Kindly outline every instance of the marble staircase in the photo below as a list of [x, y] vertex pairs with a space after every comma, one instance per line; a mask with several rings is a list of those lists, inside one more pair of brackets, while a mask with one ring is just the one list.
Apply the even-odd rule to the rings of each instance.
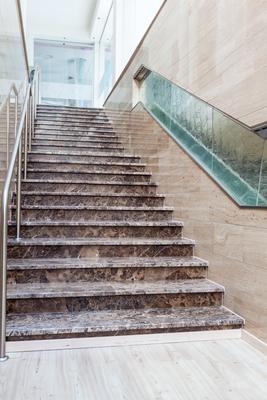
[[224, 287], [207, 279], [208, 263], [194, 256], [195, 241], [183, 237], [183, 222], [173, 219], [173, 210], [164, 205], [164, 195], [158, 194], [153, 178], [138, 155], [125, 153], [111, 122], [102, 109], [88, 109], [65, 107], [39, 106], [35, 126], [35, 134], [28, 160], [28, 174], [22, 185], [22, 215], [21, 240], [15, 240], [15, 203], [11, 207], [11, 219], [9, 225], [8, 258], [7, 340], [20, 340], [131, 334], [161, 332], [174, 332], [217, 329], [231, 329], [243, 327], [244, 320], [223, 306]]

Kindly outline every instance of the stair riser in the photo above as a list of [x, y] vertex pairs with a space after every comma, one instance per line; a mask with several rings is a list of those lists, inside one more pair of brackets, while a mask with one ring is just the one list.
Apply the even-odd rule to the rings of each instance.
[[205, 278], [207, 273], [205, 267], [174, 267], [170, 268], [166, 267], [146, 268], [132, 268], [92, 268], [72, 269], [68, 268], [58, 269], [50, 269], [16, 270], [8, 271], [7, 279], [9, 284], [35, 283], [64, 282], [68, 283], [73, 282], [93, 282], [106, 281], [115, 282], [150, 281], [165, 280], [172, 281], [188, 279], [198, 279]]
[[112, 144], [120, 144], [118, 138], [109, 136], [110, 137], [101, 137], [97, 136], [97, 137], [86, 135], [57, 135], [47, 134], [49, 135], [43, 134], [36, 134], [33, 140], [46, 142], [48, 145], [51, 141], [53, 143], [56, 141], [61, 143], [64, 142], [72, 143], [76, 144], [77, 142], [86, 143], [84, 144], [89, 143], [103, 144], [107, 143]]
[[[21, 226], [21, 237], [26, 238], [42, 238], [53, 237], [57, 238], [76, 237], [76, 238], [83, 237], [104, 237], [108, 238], [115, 237], [119, 238], [124, 237], [168, 238], [176, 238], [181, 237], [182, 229], [181, 227], [165, 227], [167, 226], [159, 227], [155, 226], [149, 227], [132, 227], [128, 226], [120, 227], [116, 226], [110, 227], [98, 227], [92, 226], [88, 227], [74, 226], [44, 226]], [[16, 227], [9, 227], [9, 237], [15, 237], [16, 233]]]
[[52, 163], [46, 162], [41, 159], [40, 162], [28, 162], [28, 169], [41, 169], [49, 171], [55, 171], [64, 172], [70, 169], [77, 171], [89, 173], [100, 172], [111, 172], [115, 173], [120, 172], [144, 172], [145, 168], [143, 165], [134, 165], [128, 164], [120, 165], [104, 164], [100, 164], [100, 163], [96, 165], [92, 164], [60, 163]]
[[114, 137], [119, 138], [113, 130], [108, 129], [97, 129], [93, 127], [92, 128], [82, 129], [81, 128], [77, 129], [72, 128], [52, 127], [42, 128], [36, 127], [35, 129], [35, 133], [39, 133], [47, 135], [57, 135], [64, 136], [70, 134], [72, 135], [84, 137], [84, 138], [97, 137], [101, 136], [103, 138], [110, 137], [110, 136]]
[[7, 313], [32, 313], [38, 311], [39, 313], [44, 312], [66, 312], [89, 311], [115, 310], [124, 309], [132, 309], [161, 308], [207, 306], [216, 306], [222, 304], [222, 293], [179, 293], [177, 294], [148, 294], [126, 295], [94, 296], [95, 297], [43, 298], [21, 299], [7, 300]]
[[108, 127], [112, 126], [111, 122], [109, 120], [100, 118], [96, 116], [81, 117], [73, 116], [58, 116], [48, 117], [44, 118], [39, 115], [35, 121], [35, 124], [41, 124], [50, 125], [57, 124], [61, 125], [70, 124], [77, 126], [86, 124], [87, 125], [99, 125], [108, 126]]
[[93, 142], [79, 141], [78, 139], [73, 141], [55, 140], [40, 140], [34, 139], [33, 143], [31, 144], [34, 146], [40, 146], [63, 147], [94, 148], [98, 149], [99, 148], [104, 148], [108, 149], [117, 150], [117, 149], [121, 150], [123, 149], [121, 145], [117, 143], [108, 143], [107, 141], [103, 142]]
[[70, 146], [64, 145], [60, 146], [46, 145], [32, 145], [32, 150], [35, 151], [47, 151], [45, 150], [55, 151], [60, 150], [65, 152], [69, 154], [70, 155], [76, 152], [77, 150], [82, 153], [87, 153], [93, 151], [95, 151], [99, 153], [103, 152], [106, 153], [110, 153], [110, 156], [115, 155], [122, 154], [124, 150], [118, 149], [112, 149], [105, 147], [99, 147], [89, 146], [83, 147], [78, 145], [74, 146]]
[[39, 135], [43, 138], [49, 138], [54, 137], [58, 139], [59, 140], [62, 138], [66, 138], [66, 139], [70, 138], [76, 139], [78, 138], [91, 140], [96, 140], [98, 139], [103, 141], [111, 139], [112, 140], [118, 140], [118, 137], [115, 132], [98, 132], [100, 131], [95, 132], [91, 130], [87, 134], [87, 132], [78, 133], [80, 132], [72, 133], [74, 132], [70, 131], [52, 130], [45, 130], [35, 129], [35, 137], [36, 139]]
[[74, 154], [69, 155], [67, 154], [56, 153], [51, 151], [51, 153], [34, 154], [34, 153], [29, 154], [29, 161], [39, 161], [40, 159], [45, 160], [45, 159], [53, 161], [74, 161], [78, 163], [83, 161], [88, 162], [95, 162], [102, 163], [111, 162], [116, 163], [116, 162], [120, 163], [124, 163], [127, 165], [130, 163], [136, 163], [140, 162], [140, 159], [136, 157], [123, 157], [123, 155], [119, 156], [113, 155], [100, 155], [94, 156], [93, 153], [87, 154], [82, 154], [78, 155]]
[[67, 245], [59, 246], [55, 245], [25, 246], [21, 246], [17, 245], [8, 247], [8, 258], [29, 258], [33, 257], [38, 258], [74, 258], [105, 257], [145, 257], [168, 256], [193, 256], [193, 245], [159, 245], [153, 244], [155, 245]]
[[117, 196], [113, 197], [102, 197], [92, 196], [88, 197], [84, 196], [75, 196], [75, 192], [72, 196], [66, 196], [65, 197], [63, 193], [62, 196], [42, 195], [22, 195], [22, 205], [48, 205], [46, 204], [55, 205], [66, 205], [70, 206], [73, 205], [96, 206], [130, 206], [128, 207], [140, 206], [138, 207], [144, 206], [159, 207], [163, 206], [164, 201], [164, 197], [121, 197]]
[[98, 184], [76, 183], [39, 183], [23, 182], [22, 187], [22, 191], [46, 191], [53, 192], [51, 191], [61, 192], [61, 190], [64, 195], [64, 192], [83, 192], [104, 193], [129, 194], [144, 194], [142, 195], [155, 194], [156, 192], [156, 186], [146, 184], [137, 186], [133, 185], [126, 185], [128, 184], [121, 185]]
[[106, 122], [106, 121], [110, 123], [110, 121], [106, 115], [102, 113], [101, 114], [92, 112], [87, 113], [79, 112], [58, 112], [48, 111], [44, 110], [46, 111], [37, 111], [36, 119], [39, 120], [46, 119], [51, 120], [55, 118], [65, 119], [80, 119], [85, 120], [83, 119], [94, 120], [102, 120]]
[[59, 180], [72, 180], [75, 182], [76, 180], [88, 182], [104, 182], [108, 181], [111, 182], [134, 183], [132, 182], [141, 183], [149, 183], [151, 178], [150, 175], [124, 175], [120, 174], [116, 175], [101, 173], [100, 174], [96, 173], [87, 173], [53, 172], [31, 172], [29, 171], [27, 175], [27, 179], [54, 180], [52, 179]]
[[35, 128], [40, 129], [53, 129], [53, 130], [57, 129], [63, 131], [63, 130], [74, 131], [81, 131], [90, 132], [90, 130], [92, 130], [96, 131], [100, 130], [108, 132], [114, 132], [114, 130], [112, 126], [107, 124], [94, 124], [90, 122], [91, 123], [69, 123], [65, 122], [65, 123], [48, 122], [44, 123], [42, 122], [39, 122], [35, 123]]
[[50, 118], [52, 117], [65, 118], [94, 118], [105, 119], [109, 120], [109, 118], [106, 113], [102, 111], [86, 110], [74, 110], [74, 109], [69, 111], [65, 110], [47, 110], [37, 109], [37, 115], [38, 117], [42, 116]]
[[93, 114], [107, 116], [104, 109], [102, 108], [94, 108], [80, 107], [62, 106], [44, 105], [42, 104], [37, 106], [37, 112], [42, 112], [50, 114], [51, 113], [61, 114], [65, 114], [69, 115], [73, 113], [74, 114], [90, 115]]
[[74, 124], [78, 123], [83, 123], [92, 124], [90, 123], [99, 124], [109, 124], [110, 126], [110, 121], [106, 118], [100, 117], [96, 115], [97, 116], [90, 116], [86, 117], [80, 116], [70, 116], [64, 115], [66, 116], [57, 115], [53, 115], [49, 116], [42, 114], [38, 113], [37, 116], [37, 122], [47, 122], [65, 123], [65, 122], [69, 123], [74, 123]]
[[42, 334], [35, 335], [31, 335], [26, 332], [22, 331], [16, 332], [12, 332], [12, 336], [8, 331], [7, 341], [16, 341], [39, 340], [46, 340], [74, 338], [102, 337], [115, 336], [121, 335], [125, 336], [130, 335], [150, 334], [188, 332], [192, 332], [197, 331], [197, 332], [204, 331], [213, 330], [211, 331], [223, 330], [242, 329], [243, 325], [241, 322], [236, 324], [228, 325], [211, 325], [209, 324], [201, 326], [198, 325], [194, 327], [191, 323], [189, 326], [177, 327], [171, 325], [166, 327], [159, 324], [154, 326], [150, 328], [143, 327], [137, 327], [133, 326], [126, 329], [116, 330], [107, 330], [103, 329], [94, 331], [89, 331], [85, 328], [81, 329], [79, 333], [75, 332], [68, 331], [64, 333], [60, 332], [56, 334], [50, 334], [49, 332], [45, 332]]
[[[22, 219], [26, 221], [42, 219], [42, 220], [46, 219], [51, 221], [56, 220], [63, 220], [84, 221], [88, 220], [107, 221], [159, 221], [170, 220], [172, 217], [172, 211], [166, 210], [159, 211], [153, 210], [144, 210], [140, 211], [136, 210], [90, 210], [85, 209], [85, 210], [76, 209], [72, 210], [56, 209], [27, 209], [29, 210], [22, 209], [21, 213]], [[15, 209], [12, 213], [15, 219]]]

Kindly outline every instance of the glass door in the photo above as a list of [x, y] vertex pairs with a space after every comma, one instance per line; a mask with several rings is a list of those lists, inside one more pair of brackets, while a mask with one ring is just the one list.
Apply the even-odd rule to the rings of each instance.
[[41, 88], [42, 104], [63, 105], [77, 107], [93, 107], [94, 58], [94, 45], [85, 45], [77, 43], [42, 40], [35, 40], [34, 47], [34, 54], [35, 64], [40, 66], [42, 75], [41, 80]]

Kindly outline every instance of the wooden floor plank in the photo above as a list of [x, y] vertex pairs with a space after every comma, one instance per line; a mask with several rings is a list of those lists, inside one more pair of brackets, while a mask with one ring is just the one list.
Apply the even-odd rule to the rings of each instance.
[[26, 352], [22, 353], [11, 353], [10, 358], [7, 362], [0, 364], [0, 400], [86, 400], [193, 400], [267, 400], [267, 357], [242, 339], [224, 339], [219, 340], [172, 343], [161, 343], [125, 346], [81, 349]]

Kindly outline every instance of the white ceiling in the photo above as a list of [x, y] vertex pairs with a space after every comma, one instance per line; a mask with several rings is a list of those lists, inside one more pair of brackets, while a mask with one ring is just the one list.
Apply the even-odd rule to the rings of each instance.
[[95, 18], [95, 14], [98, 8], [98, 4], [99, 0], [27, 0], [27, 30], [36, 37], [57, 38], [65, 38], [68, 40], [88, 41], [89, 40], [93, 22]]

